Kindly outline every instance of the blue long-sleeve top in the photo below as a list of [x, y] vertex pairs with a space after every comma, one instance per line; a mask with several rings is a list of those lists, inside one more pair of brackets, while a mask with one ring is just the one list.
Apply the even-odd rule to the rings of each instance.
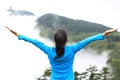
[[74, 57], [77, 52], [78, 51], [85, 47], [86, 46], [90, 43], [97, 40], [103, 40], [104, 38], [103, 34], [98, 34], [94, 36], [90, 37], [87, 38], [76, 43], [72, 45], [66, 45], [65, 47], [65, 51], [63, 56], [57, 59], [55, 57], [57, 53], [56, 52], [55, 47], [52, 47], [48, 46], [40, 41], [39, 41], [35, 39], [30, 38], [20, 34], [18, 37], [19, 40], [23, 40], [31, 43], [37, 47], [41, 50], [46, 54], [47, 54], [48, 58], [52, 68], [51, 80], [74, 80], [73, 65]]

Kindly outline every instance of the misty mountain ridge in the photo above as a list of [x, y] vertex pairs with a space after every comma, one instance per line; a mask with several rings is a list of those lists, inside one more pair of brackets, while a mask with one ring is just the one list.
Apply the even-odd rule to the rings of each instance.
[[[76, 36], [81, 34], [82, 33], [100, 33], [105, 31], [106, 30], [110, 29], [110, 27], [102, 25], [102, 24], [95, 23], [83, 20], [80, 20], [76, 19], [78, 20], [67, 18], [66, 17], [54, 14], [48, 13], [49, 14], [45, 14], [40, 17], [38, 17], [37, 21], [36, 19], [37, 24], [37, 28], [41, 29], [39, 30], [43, 29], [42, 30], [41, 34], [44, 36], [45, 35], [47, 37], [51, 37], [53, 33], [56, 29], [63, 28], [68, 32], [70, 36]], [[46, 32], [43, 31], [47, 30], [46, 31]]]
[[8, 7], [10, 8], [6, 11], [10, 12], [9, 15], [11, 16], [15, 15], [13, 16], [19, 16], [17, 15], [24, 16], [34, 16], [35, 14], [29, 11], [25, 10], [14, 10], [12, 7]]
[[47, 28], [51, 28], [54, 29], [60, 27], [61, 28], [65, 28], [67, 30], [71, 30], [69, 31], [73, 30], [77, 30], [78, 32], [78, 30], [82, 32], [102, 32], [108, 29], [111, 29], [107, 26], [105, 26], [101, 24], [91, 22], [83, 20], [80, 20], [76, 19], [78, 20], [68, 18], [54, 14], [49, 13], [47, 14], [46, 14], [38, 18], [36, 21], [38, 25], [41, 25]]

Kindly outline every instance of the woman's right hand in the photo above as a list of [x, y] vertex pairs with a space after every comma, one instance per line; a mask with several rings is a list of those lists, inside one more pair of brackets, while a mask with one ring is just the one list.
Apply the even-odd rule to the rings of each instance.
[[11, 29], [7, 26], [6, 27], [7, 29], [15, 35], [18, 36], [20, 34], [15, 31]]

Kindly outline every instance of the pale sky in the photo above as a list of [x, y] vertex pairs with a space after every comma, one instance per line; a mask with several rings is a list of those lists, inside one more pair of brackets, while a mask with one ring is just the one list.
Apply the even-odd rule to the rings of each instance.
[[12, 6], [13, 9], [20, 10], [26, 10], [31, 11], [37, 15], [38, 16], [40, 16], [46, 13], [52, 13], [64, 16], [69, 18], [78, 19], [86, 20], [87, 21], [99, 23], [110, 27], [119, 27], [120, 25], [119, 23], [120, 19], [120, 4], [119, 6], [120, 0], [2, 0], [0, 3], [0, 10], [4, 10], [9, 8], [9, 6]]

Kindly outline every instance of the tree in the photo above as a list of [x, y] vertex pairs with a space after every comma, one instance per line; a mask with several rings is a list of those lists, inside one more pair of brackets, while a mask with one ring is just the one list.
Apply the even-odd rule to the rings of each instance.
[[101, 73], [103, 77], [103, 80], [108, 80], [107, 77], [108, 74], [110, 74], [109, 69], [108, 67], [103, 67]]
[[[74, 72], [74, 76], [75, 80], [113, 80], [109, 78], [108, 77], [109, 73], [110, 75], [109, 68], [108, 67], [104, 67], [100, 70], [98, 70], [96, 66], [90, 66], [90, 67], [86, 69], [86, 71], [80, 73], [76, 71]], [[41, 75], [39, 79], [38, 77], [37, 80], [48, 80], [49, 77], [50, 79], [51, 72], [51, 68], [48, 69], [47, 68], [42, 76]]]
[[39, 80], [48, 80], [46, 79], [50, 78], [51, 72], [51, 68], [49, 68], [45, 70], [43, 74], [43, 75], [36, 79]]

